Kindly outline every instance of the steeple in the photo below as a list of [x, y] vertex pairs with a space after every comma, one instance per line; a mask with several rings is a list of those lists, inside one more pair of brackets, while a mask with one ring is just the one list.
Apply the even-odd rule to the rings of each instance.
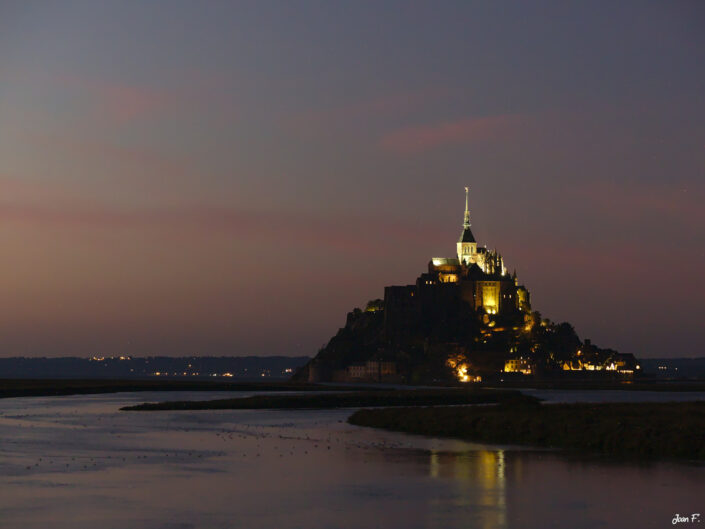
[[465, 186], [465, 208], [463, 226], [463, 230], [460, 238], [458, 242], [461, 243], [474, 243], [476, 242], [470, 228], [471, 225], [470, 220], [470, 216], [468, 204], [468, 200], [469, 188]]
[[470, 227], [470, 216], [468, 202], [469, 187], [465, 187], [465, 208], [463, 226], [463, 230], [456, 246], [457, 248], [458, 261], [467, 265], [477, 262], [477, 245]]
[[471, 224], [470, 223], [470, 216], [468, 204], [468, 200], [469, 188], [465, 186], [465, 208], [464, 217], [463, 228], [465, 229], [469, 229]]

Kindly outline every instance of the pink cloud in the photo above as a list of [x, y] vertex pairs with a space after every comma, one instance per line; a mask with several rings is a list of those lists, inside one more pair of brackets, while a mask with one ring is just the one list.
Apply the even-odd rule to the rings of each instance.
[[478, 141], [489, 141], [498, 139], [515, 131], [520, 119], [517, 115], [498, 115], [478, 118], [470, 118], [429, 125], [405, 128], [388, 133], [381, 137], [378, 145], [385, 150], [399, 154], [412, 154], [427, 151], [448, 144], [470, 143]]
[[[161, 198], [167, 198], [178, 193], [178, 189], [194, 181], [194, 175], [198, 174], [196, 161], [180, 152], [171, 152], [167, 149], [156, 149], [128, 142], [121, 143], [98, 137], [78, 136], [69, 133], [62, 135], [45, 132], [29, 132], [27, 139], [48, 157], [51, 155], [81, 160], [80, 174], [85, 175], [93, 172], [101, 176], [87, 182], [95, 191], [98, 184], [109, 180], [124, 182], [142, 189], [159, 190]], [[65, 188], [75, 184], [79, 179], [66, 179], [64, 183]]]
[[284, 125], [289, 128], [294, 129], [298, 134], [302, 131], [329, 133], [331, 126], [338, 124], [347, 126], [355, 122], [363, 122], [368, 123], [370, 119], [374, 119], [383, 116], [399, 116], [409, 114], [430, 101], [437, 99], [445, 94], [447, 90], [440, 88], [430, 88], [419, 90], [400, 90], [393, 92], [388, 92], [377, 96], [353, 101], [326, 108], [309, 109], [297, 112], [287, 118]]
[[637, 244], [615, 244], [603, 245], [600, 252], [591, 246], [540, 243], [534, 242], [530, 248], [521, 250], [525, 255], [530, 256], [537, 262], [550, 263], [551, 268], [562, 270], [581, 271], [581, 284], [587, 282], [597, 284], [604, 283], [604, 277], [609, 274], [632, 275], [639, 270], [639, 264], [643, 262], [644, 249]]
[[0, 195], [5, 201], [10, 200], [23, 202], [55, 198], [61, 195], [60, 189], [25, 179], [14, 178], [4, 175], [0, 175]]
[[69, 135], [63, 136], [41, 133], [36, 133], [31, 136], [33, 140], [47, 147], [62, 149], [79, 157], [92, 159], [96, 158], [106, 159], [135, 167], [147, 168], [153, 170], [174, 175], [189, 174], [188, 160], [173, 154], [168, 154], [136, 145], [127, 146], [91, 138], [77, 138]]
[[105, 85], [97, 94], [96, 111], [105, 113], [109, 119], [118, 124], [123, 124], [137, 119], [156, 115], [162, 112], [173, 103], [174, 97], [164, 92], [128, 85]]
[[314, 123], [323, 123], [333, 121], [346, 121], [352, 119], [377, 115], [385, 115], [402, 113], [414, 108], [435, 97], [431, 91], [406, 92], [401, 91], [394, 93], [390, 93], [373, 98], [361, 100], [327, 109], [311, 111], [303, 114], [301, 119]]
[[55, 200], [46, 195], [42, 200], [20, 200], [5, 196], [0, 202], [0, 221], [5, 225], [12, 224], [69, 229], [141, 230], [155, 228], [179, 237], [186, 232], [194, 232], [224, 235], [236, 241], [259, 241], [276, 238], [311, 246], [324, 247], [345, 253], [350, 252], [377, 255], [388, 247], [388, 240], [415, 242], [424, 238], [432, 241], [438, 234], [430, 227], [420, 229], [405, 222], [367, 217], [339, 217], [335, 223], [326, 216], [304, 212], [251, 210], [217, 205], [198, 203], [169, 206], [139, 207], [122, 207], [80, 198]]
[[171, 78], [176, 80], [168, 85], [139, 80], [126, 82], [88, 74], [79, 74], [68, 71], [39, 71], [32, 69], [18, 68], [13, 70], [12, 74], [24, 82], [47, 86], [50, 90], [71, 96], [85, 111], [85, 117], [115, 126], [125, 125], [137, 120], [152, 119], [171, 115], [169, 113], [196, 106], [217, 110], [217, 117], [230, 120], [237, 116], [243, 105], [237, 98], [228, 78], [218, 73], [204, 72], [199, 70], [171, 71]]
[[114, 125], [123, 125], [138, 119], [143, 119], [156, 116], [164, 112], [182, 99], [183, 95], [173, 91], [168, 91], [144, 84], [116, 82], [88, 76], [83, 76], [65, 73], [38, 74], [34, 77], [47, 78], [51, 82], [79, 95], [81, 99], [87, 102], [89, 111], [96, 119], [106, 118]]

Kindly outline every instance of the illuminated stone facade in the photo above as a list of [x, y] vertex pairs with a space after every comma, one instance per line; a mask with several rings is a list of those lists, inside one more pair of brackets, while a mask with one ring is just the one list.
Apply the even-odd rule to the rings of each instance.
[[468, 188], [465, 188], [466, 196], [463, 229], [457, 244], [457, 259], [445, 258], [433, 258], [429, 264], [428, 273], [421, 276], [420, 281], [422, 285], [431, 285], [439, 283], [456, 283], [460, 288], [460, 296], [476, 310], [483, 309], [486, 313], [491, 315], [516, 311], [531, 312], [530, 296], [528, 290], [519, 284], [515, 274], [510, 277], [501, 255], [484, 247], [479, 248], [471, 230], [470, 217], [468, 205]]
[[417, 280], [415, 285], [385, 287], [385, 319], [387, 329], [399, 330], [430, 317], [436, 317], [443, 307], [452, 305], [452, 299], [461, 299], [466, 302], [476, 311], [485, 313], [490, 316], [522, 313], [527, 314], [531, 312], [530, 292], [517, 281], [516, 273], [510, 276], [500, 253], [478, 246], [470, 227], [470, 216], [468, 206], [468, 196], [466, 187], [466, 204], [462, 231], [456, 246], [457, 254], [456, 258], [433, 257], [428, 265], [428, 272], [422, 274]]
[[505, 363], [504, 372], [509, 373], [519, 373], [527, 375], [532, 374], [534, 370], [534, 366], [530, 359], [521, 357], [508, 359]]

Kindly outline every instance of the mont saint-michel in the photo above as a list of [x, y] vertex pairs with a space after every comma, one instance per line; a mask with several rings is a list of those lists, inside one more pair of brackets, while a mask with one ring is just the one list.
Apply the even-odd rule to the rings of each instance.
[[462, 230], [456, 244], [456, 257], [431, 257], [426, 272], [419, 275], [414, 284], [385, 287], [383, 299], [370, 300], [363, 309], [357, 308], [348, 314], [346, 323], [318, 354], [295, 374], [295, 379], [311, 381], [364, 381], [422, 383], [443, 381], [478, 382], [499, 377], [604, 377], [617, 378], [632, 377], [642, 370], [634, 355], [598, 347], [587, 339], [581, 340], [570, 323], [556, 323], [544, 318], [532, 307], [530, 290], [520, 282], [516, 269], [511, 272], [501, 253], [478, 243], [473, 233], [469, 205], [469, 191], [466, 186]]

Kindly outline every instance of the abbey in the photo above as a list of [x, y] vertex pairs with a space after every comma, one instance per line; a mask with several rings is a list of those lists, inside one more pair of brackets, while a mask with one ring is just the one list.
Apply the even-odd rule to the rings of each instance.
[[529, 291], [518, 282], [516, 272], [510, 275], [500, 254], [483, 246], [479, 247], [472, 232], [468, 204], [468, 188], [465, 187], [465, 209], [462, 231], [456, 246], [457, 258], [433, 257], [428, 264], [428, 272], [421, 274], [414, 285], [385, 287], [385, 327], [390, 331], [401, 321], [412, 321], [415, 314], [422, 319], [440, 306], [446, 305], [454, 299], [459, 299], [465, 302], [476, 311], [491, 316], [529, 315], [531, 311], [530, 296]]
[[573, 377], [596, 376], [630, 377], [640, 372], [640, 366], [633, 355], [597, 347], [589, 340], [582, 341], [568, 322], [554, 323], [532, 309], [529, 291], [518, 281], [516, 271], [510, 275], [501, 254], [478, 245], [471, 228], [468, 193], [465, 187], [465, 210], [461, 233], [456, 245], [456, 257], [434, 257], [414, 284], [384, 287], [384, 299], [370, 300], [364, 309], [357, 308], [347, 314], [346, 322], [312, 360], [294, 375], [297, 380], [373, 381], [425, 383], [442, 380], [473, 382], [496, 380], [506, 376]]

